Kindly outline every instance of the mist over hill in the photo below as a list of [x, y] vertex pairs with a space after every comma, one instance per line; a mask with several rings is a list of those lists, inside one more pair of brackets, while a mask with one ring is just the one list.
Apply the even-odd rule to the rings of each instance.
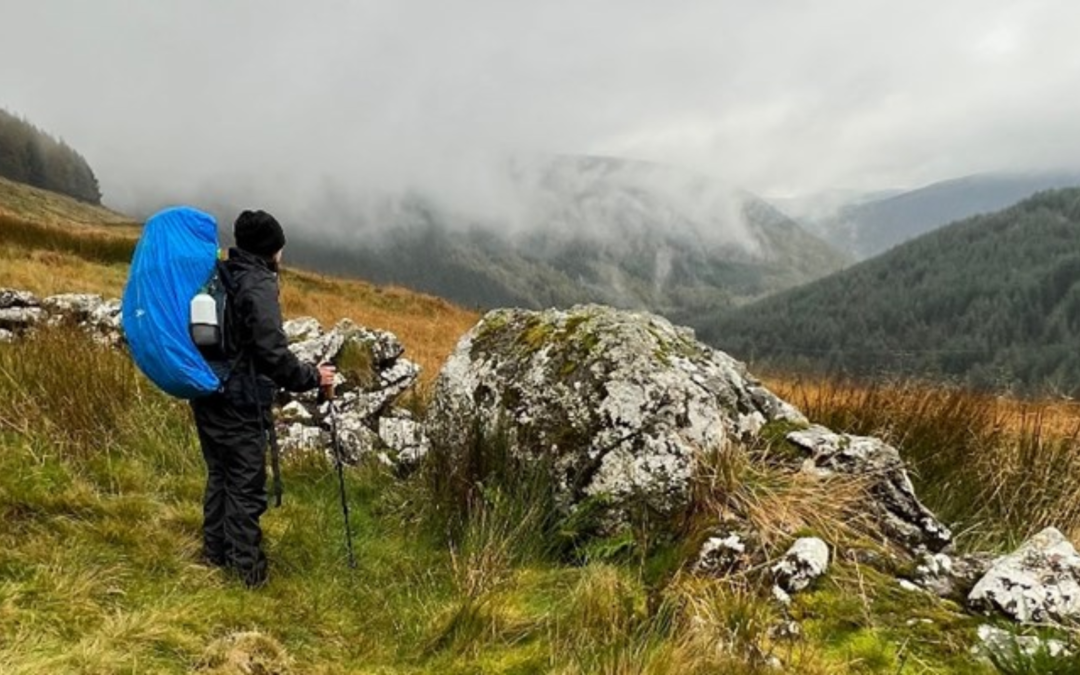
[[[1080, 171], [1044, 171], [1023, 173], [998, 172], [973, 175], [939, 182], [918, 189], [895, 194], [886, 191], [878, 198], [867, 198], [852, 194], [846, 204], [842, 194], [824, 195], [831, 198], [816, 203], [794, 202], [790, 213], [797, 214], [808, 229], [840, 249], [861, 260], [881, 253], [903, 242], [957, 220], [1002, 209], [1042, 190], [1080, 186]], [[832, 213], [824, 213], [832, 205]]]
[[475, 307], [516, 306], [538, 308], [596, 301], [618, 307], [649, 309], [690, 324], [724, 309], [821, 276], [844, 266], [846, 259], [775, 209], [753, 195], [672, 168], [611, 158], [562, 157], [540, 166], [513, 166], [504, 200], [488, 202], [490, 209], [455, 210], [432, 198], [414, 194], [345, 216], [352, 227], [340, 230], [333, 242], [304, 241], [290, 247], [290, 259], [311, 267], [414, 288]]
[[1042, 192], [1005, 210], [960, 221], [901, 245], [884, 254], [823, 279], [739, 309], [717, 319], [703, 333], [703, 338], [743, 359], [787, 369], [840, 371], [858, 375], [911, 374], [963, 381], [978, 387], [1080, 393], [1080, 224], [1080, 188]]

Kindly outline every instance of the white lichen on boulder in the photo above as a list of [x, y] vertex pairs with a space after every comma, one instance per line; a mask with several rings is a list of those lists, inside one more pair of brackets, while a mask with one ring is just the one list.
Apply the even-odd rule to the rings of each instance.
[[686, 504], [698, 456], [753, 437], [765, 421], [784, 420], [805, 425], [804, 417], [753, 379], [740, 362], [695, 340], [693, 333], [654, 315], [590, 305], [540, 312], [512, 309], [492, 311], [462, 339], [439, 375], [430, 412], [430, 434], [442, 452], [456, 453], [472, 446], [473, 434], [507, 433], [516, 457], [544, 460], [551, 466], [560, 504], [568, 509], [589, 498], [602, 498], [617, 522], [630, 504], [669, 515]]

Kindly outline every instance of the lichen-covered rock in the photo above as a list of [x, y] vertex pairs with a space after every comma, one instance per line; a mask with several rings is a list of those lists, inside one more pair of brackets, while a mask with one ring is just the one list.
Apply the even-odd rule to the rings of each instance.
[[1080, 618], [1080, 558], [1072, 544], [1056, 528], [1047, 528], [1031, 538], [1012, 553], [997, 559], [986, 574], [977, 582], [968, 597], [969, 607], [984, 612], [999, 612], [1021, 623], [1072, 620]]
[[303, 423], [312, 421], [314, 418], [313, 414], [303, 405], [297, 401], [292, 401], [281, 407], [279, 418], [282, 422], [289, 423], [294, 422]]
[[6, 308], [0, 308], [0, 327], [16, 334], [31, 328], [44, 321], [48, 316], [45, 310], [40, 307], [30, 306], [15, 306]]
[[283, 330], [289, 342], [294, 343], [317, 339], [324, 334], [320, 323], [312, 317], [301, 317], [299, 318], [290, 320], [283, 322]]
[[36, 307], [40, 306], [40, 302], [34, 294], [27, 291], [7, 288], [0, 288], [0, 309], [4, 309], [30, 307]]
[[394, 453], [392, 459], [396, 465], [406, 470], [415, 468], [430, 450], [430, 444], [422, 425], [405, 411], [396, 410], [387, 416], [380, 417], [378, 421], [378, 435], [387, 448]]
[[808, 429], [791, 432], [785, 438], [808, 455], [803, 471], [826, 475], [834, 473], [864, 476], [872, 480], [870, 491], [874, 499], [872, 504], [887, 531], [895, 538], [913, 550], [941, 551], [951, 543], [952, 537], [950, 530], [935, 517], [917, 498], [898, 451], [880, 439], [835, 433], [824, 427], [816, 425]]
[[[345, 462], [354, 463], [373, 452], [390, 462], [415, 463], [422, 454], [417, 448], [406, 448], [404, 452], [383, 452], [391, 445], [379, 436], [380, 418], [389, 413], [395, 400], [415, 384], [421, 372], [418, 365], [402, 357], [405, 348], [392, 333], [360, 327], [348, 320], [341, 321], [327, 332], [311, 317], [285, 322], [285, 332], [290, 341], [290, 349], [303, 361], [310, 363], [330, 362], [338, 367], [337, 385], [338, 395], [333, 404], [337, 416], [338, 434]], [[329, 404], [320, 400], [318, 390], [287, 396], [279, 424], [279, 435], [286, 437], [298, 436], [302, 441], [319, 439], [324, 450], [331, 455]], [[321, 429], [319, 435], [306, 429]]]
[[989, 556], [981, 554], [951, 556], [944, 553], [924, 553], [914, 571], [913, 580], [916, 585], [940, 597], [962, 602], [977, 582], [990, 568], [992, 561]]
[[1016, 672], [1020, 672], [1024, 664], [1016, 662], [1018, 658], [1031, 657], [1041, 653], [1052, 658], [1056, 658], [1073, 654], [1064, 642], [1051, 638], [1045, 639], [1035, 636], [1018, 636], [1000, 628], [988, 625], [983, 625], [978, 628], [977, 633], [980, 642], [972, 651], [976, 654], [991, 658], [997, 663], [1010, 664], [1017, 666]]
[[104, 302], [99, 294], [67, 293], [46, 297], [41, 302], [41, 307], [45, 309], [50, 316], [50, 322], [57, 323], [63, 321], [80, 323], [87, 320]]
[[429, 414], [429, 433], [433, 440], [433, 453], [452, 453], [451, 462], [465, 462], [475, 434], [509, 434], [512, 452], [524, 460], [542, 459], [551, 466], [560, 506], [567, 509], [591, 497], [603, 498], [614, 524], [620, 521], [631, 503], [669, 514], [686, 504], [697, 456], [751, 436], [763, 422], [782, 419], [805, 424], [803, 415], [768, 391], [736, 360], [697, 341], [690, 329], [678, 328], [659, 316], [591, 305], [541, 312], [511, 309], [492, 311], [460, 341], [439, 376]]
[[349, 410], [335, 409], [333, 420], [328, 413], [324, 419], [324, 425], [332, 434], [336, 433], [343, 461], [350, 464], [356, 464], [363, 458], [382, 449], [383, 444], [377, 433], [368, 426], [368, 418]]
[[320, 428], [297, 422], [279, 424], [278, 439], [280, 449], [283, 454], [311, 451], [327, 452], [330, 442], [329, 433]]
[[743, 534], [732, 530], [723, 530], [705, 541], [699, 553], [693, 569], [696, 574], [715, 576], [723, 576], [746, 566], [750, 558], [748, 550], [750, 546]]
[[776, 585], [787, 594], [799, 592], [807, 588], [827, 571], [830, 557], [828, 545], [820, 539], [813, 537], [797, 539], [782, 558], [771, 568], [776, 580]]

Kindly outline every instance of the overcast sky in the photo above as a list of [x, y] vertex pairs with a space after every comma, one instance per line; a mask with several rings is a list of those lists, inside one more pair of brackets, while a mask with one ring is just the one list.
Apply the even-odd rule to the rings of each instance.
[[718, 177], [765, 195], [786, 195], [830, 188], [879, 188], [912, 186], [979, 171], [1080, 166], [1080, 3], [1073, 0], [802, 0], [576, 0], [572, 1], [248, 0], [0, 0], [0, 106], [24, 116], [82, 152], [97, 172], [107, 203], [124, 208], [146, 194], [186, 194], [207, 184], [235, 185], [266, 194], [301, 195], [331, 180], [380, 190], [410, 186], [465, 190], [479, 167], [506, 153], [583, 153], [621, 156], [671, 164]]

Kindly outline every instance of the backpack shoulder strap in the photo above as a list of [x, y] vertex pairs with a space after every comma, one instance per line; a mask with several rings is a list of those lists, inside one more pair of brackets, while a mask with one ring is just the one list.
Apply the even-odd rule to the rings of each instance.
[[227, 294], [232, 295], [235, 291], [237, 287], [234, 276], [225, 263], [226, 262], [220, 259], [216, 261], [216, 271], [221, 283]]

